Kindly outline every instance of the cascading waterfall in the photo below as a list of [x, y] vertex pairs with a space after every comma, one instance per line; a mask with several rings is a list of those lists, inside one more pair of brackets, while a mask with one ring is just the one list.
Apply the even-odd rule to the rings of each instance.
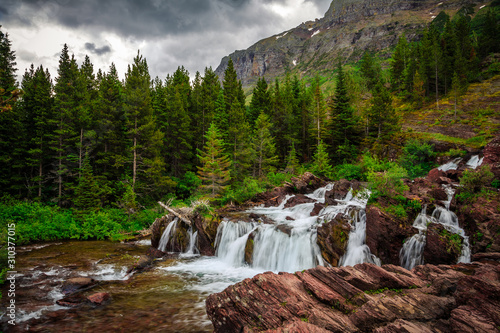
[[[158, 249], [161, 251], [166, 252], [168, 251], [167, 246], [169, 242], [173, 237], [176, 227], [177, 229], [178, 218], [176, 218], [168, 224], [163, 233], [159, 243]], [[173, 247], [171, 247], [170, 250], [173, 251]]]
[[430, 217], [426, 215], [426, 207], [424, 207], [422, 211], [415, 220], [413, 226], [419, 230], [419, 233], [413, 236], [403, 244], [403, 246], [400, 252], [400, 258], [401, 266], [407, 269], [411, 269], [418, 265], [423, 264], [423, 253], [426, 242], [426, 237], [427, 225], [432, 222], [441, 224], [451, 233], [460, 235], [463, 239], [461, 254], [458, 260], [458, 263], [469, 263], [471, 258], [469, 240], [468, 236], [465, 235], [465, 231], [459, 226], [458, 218], [455, 213], [449, 210], [449, 206], [455, 191], [451, 186], [443, 186], [448, 195], [448, 200], [444, 202], [445, 207], [437, 206]]
[[342, 257], [340, 261], [340, 266], [353, 266], [362, 263], [372, 263], [381, 266], [381, 260], [371, 253], [369, 247], [365, 244], [366, 236], [366, 214], [365, 210], [360, 210], [355, 214], [354, 225], [351, 225], [351, 230], [348, 241], [346, 252]]
[[473, 169], [475, 169], [481, 165], [483, 161], [483, 158], [479, 158], [479, 155], [473, 155], [466, 164], [466, 167]]
[[451, 170], [455, 170], [458, 168], [458, 164], [461, 162], [462, 158], [459, 157], [445, 164], [438, 167], [438, 169], [445, 172]]
[[[158, 250], [165, 252], [174, 252], [174, 244], [173, 239], [178, 226], [179, 219], [177, 217], [168, 224], [163, 233], [159, 243]], [[188, 238], [189, 238], [189, 242], [188, 246], [182, 254], [189, 257], [189, 256], [198, 255], [199, 251], [196, 246], [198, 231], [194, 231], [192, 227], [190, 226], [187, 232]]]
[[[345, 265], [353, 265], [357, 263], [368, 262], [380, 264], [379, 259], [372, 255], [365, 243], [366, 221], [366, 215], [364, 209], [369, 195], [361, 193], [354, 198], [351, 190], [344, 200], [338, 200], [339, 204], [328, 206], [322, 209], [318, 216], [309, 216], [315, 206], [315, 202], [299, 204], [293, 207], [285, 208], [286, 202], [294, 196], [289, 196], [277, 207], [256, 207], [247, 212], [263, 215], [272, 220], [272, 224], [223, 221], [219, 227], [216, 239], [216, 256], [226, 263], [236, 267], [245, 265], [245, 249], [250, 235], [252, 235], [253, 246], [251, 267], [260, 270], [282, 271], [293, 272], [325, 264], [317, 242], [317, 228], [322, 223], [333, 218], [338, 214], [354, 215], [354, 220], [344, 262]], [[320, 203], [325, 203], [325, 192], [332, 189], [333, 184], [329, 184], [325, 187], [321, 188], [306, 196]]]

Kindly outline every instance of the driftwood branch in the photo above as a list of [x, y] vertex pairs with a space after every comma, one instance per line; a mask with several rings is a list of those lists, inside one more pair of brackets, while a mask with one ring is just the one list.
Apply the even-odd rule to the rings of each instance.
[[158, 202], [160, 205], [161, 206], [169, 212], [180, 219], [181, 220], [188, 225], [191, 226], [191, 221], [178, 213], [169, 207], [165, 204], [161, 202]]

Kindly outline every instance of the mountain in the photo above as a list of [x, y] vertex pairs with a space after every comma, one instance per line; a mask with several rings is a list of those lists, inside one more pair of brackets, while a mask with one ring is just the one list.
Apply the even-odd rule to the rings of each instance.
[[386, 58], [390, 55], [388, 48], [395, 45], [400, 35], [404, 32], [409, 40], [418, 40], [423, 28], [443, 10], [451, 15], [466, 5], [474, 5], [477, 12], [480, 6], [489, 2], [477, 0], [392, 0], [388, 1], [378, 0], [334, 0], [323, 18], [303, 23], [297, 27], [262, 40], [245, 50], [239, 50], [223, 58], [215, 73], [222, 79], [230, 57], [232, 58], [238, 76], [245, 88], [255, 83], [258, 77], [263, 76], [269, 81], [289, 73], [301, 76], [312, 76], [332, 71], [339, 56], [345, 62], [358, 61], [367, 50], [375, 52]]

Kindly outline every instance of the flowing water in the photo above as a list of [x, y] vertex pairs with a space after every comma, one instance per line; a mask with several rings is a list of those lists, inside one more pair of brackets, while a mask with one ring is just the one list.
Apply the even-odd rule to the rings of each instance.
[[[364, 211], [369, 194], [363, 191], [355, 196], [350, 192], [344, 200], [338, 200], [338, 205], [327, 206], [316, 216], [310, 216], [315, 203], [303, 203], [290, 208], [284, 207], [290, 196], [278, 207], [256, 207], [246, 212], [267, 216], [268, 223], [223, 221], [219, 227], [216, 240], [216, 257], [201, 257], [196, 247], [197, 231], [188, 230], [189, 245], [178, 258], [158, 261], [152, 270], [131, 276], [127, 274], [127, 269], [137, 261], [140, 255], [145, 253], [150, 243], [143, 241], [130, 244], [120, 244], [108, 242], [68, 242], [27, 247], [19, 253], [17, 281], [27, 290], [18, 294], [18, 331], [29, 329], [51, 332], [68, 331], [128, 331], [133, 327], [135, 332], [210, 332], [213, 328], [205, 313], [204, 301], [209, 294], [221, 291], [233, 284], [268, 270], [293, 272], [325, 264], [316, 241], [318, 227], [340, 213], [351, 217], [351, 232], [345, 256], [341, 259], [344, 266], [364, 262], [381, 263], [370, 252], [365, 243], [366, 215]], [[113, 296], [110, 304], [96, 308], [69, 309], [56, 305], [55, 301], [62, 298], [61, 290], [63, 282], [69, 278], [87, 276], [100, 281], [100, 285], [87, 293], [108, 292]], [[159, 249], [168, 252], [172, 249], [171, 241], [179, 222], [175, 218], [166, 228], [160, 242]], [[306, 196], [317, 202], [324, 203], [325, 192], [332, 188], [331, 184]], [[252, 264], [245, 263], [245, 246], [251, 234], [253, 241]], [[49, 320], [42, 314], [51, 314]]]
[[418, 265], [424, 264], [423, 253], [426, 242], [426, 237], [427, 227], [429, 223], [437, 223], [441, 224], [451, 233], [460, 235], [463, 239], [461, 254], [458, 260], [458, 263], [470, 263], [471, 257], [469, 241], [469, 237], [465, 235], [465, 231], [459, 226], [458, 218], [455, 213], [449, 210], [449, 206], [455, 191], [451, 186], [443, 186], [448, 195], [447, 201], [443, 201], [444, 207], [436, 206], [433, 212], [430, 216], [426, 214], [426, 207], [423, 208], [421, 213], [416, 218], [413, 225], [419, 232], [406, 241], [400, 251], [400, 262], [401, 266], [407, 269], [411, 269]]

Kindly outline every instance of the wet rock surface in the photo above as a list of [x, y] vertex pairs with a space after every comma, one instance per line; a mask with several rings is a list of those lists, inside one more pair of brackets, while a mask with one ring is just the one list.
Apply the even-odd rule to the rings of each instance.
[[457, 234], [449, 234], [442, 224], [431, 223], [427, 229], [426, 243], [424, 249], [423, 255], [425, 263], [434, 264], [449, 263], [453, 263], [457, 262], [460, 256], [463, 240], [463, 238]]
[[286, 273], [263, 273], [232, 286], [220, 293], [209, 296], [206, 302], [207, 312], [215, 327], [215, 332], [357, 332], [361, 331], [388, 332], [494, 332], [500, 323], [498, 308], [500, 304], [500, 265], [475, 263], [454, 265], [422, 265], [410, 271], [394, 265], [377, 266], [370, 264], [362, 264], [352, 267], [326, 268], [321, 266], [294, 274]]
[[348, 217], [342, 214], [338, 214], [334, 219], [321, 225], [317, 230], [317, 242], [321, 250], [323, 259], [332, 266], [338, 266], [339, 260], [345, 252], [351, 227], [349, 223]]

